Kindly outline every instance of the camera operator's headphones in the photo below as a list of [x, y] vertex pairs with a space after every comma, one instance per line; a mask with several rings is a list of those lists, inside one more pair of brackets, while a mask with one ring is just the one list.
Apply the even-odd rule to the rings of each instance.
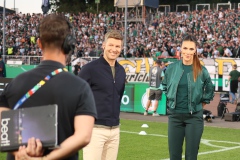
[[[72, 34], [68, 34], [65, 38], [63, 43], [62, 48], [64, 52], [64, 54], [73, 54], [73, 52], [75, 48], [76, 40], [74, 34], [75, 36], [74, 31], [72, 31]], [[72, 28], [73, 28], [71, 24], [68, 20], [65, 19], [68, 25], [70, 32]]]
[[[73, 54], [73, 52], [75, 48], [76, 40], [74, 34], [75, 36], [74, 32], [74, 30], [71, 34], [67, 34], [67, 35], [64, 40], [62, 46], [62, 47], [64, 54]], [[70, 22], [65, 18], [67, 24], [70, 31], [71, 31], [72, 27], [73, 28]], [[40, 24], [37, 29], [40, 36]]]

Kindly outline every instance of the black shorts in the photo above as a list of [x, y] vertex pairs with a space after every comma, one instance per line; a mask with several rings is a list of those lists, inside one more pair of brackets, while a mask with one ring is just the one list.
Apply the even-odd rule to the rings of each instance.
[[162, 90], [158, 89], [160, 90], [154, 90], [150, 89], [149, 94], [149, 95], [148, 99], [151, 100], [161, 100], [162, 94]]

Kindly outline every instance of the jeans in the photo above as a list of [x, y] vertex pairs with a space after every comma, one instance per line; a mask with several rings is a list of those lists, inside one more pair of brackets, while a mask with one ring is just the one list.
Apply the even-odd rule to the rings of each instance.
[[230, 102], [233, 103], [236, 99], [235, 93], [231, 92], [229, 92], [232, 98]]

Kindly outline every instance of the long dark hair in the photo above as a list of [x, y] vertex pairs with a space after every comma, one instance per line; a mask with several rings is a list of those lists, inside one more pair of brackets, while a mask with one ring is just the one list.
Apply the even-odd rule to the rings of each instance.
[[[202, 71], [202, 66], [198, 57], [197, 53], [195, 53], [193, 59], [193, 77], [195, 82], [198, 76]], [[185, 41], [189, 41], [194, 42], [196, 47], [197, 47], [198, 43], [196, 37], [190, 34], [186, 34], [183, 38], [182, 43]]]

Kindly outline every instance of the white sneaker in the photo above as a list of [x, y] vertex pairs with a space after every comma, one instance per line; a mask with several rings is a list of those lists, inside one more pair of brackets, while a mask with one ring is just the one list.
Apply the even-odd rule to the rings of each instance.
[[144, 114], [144, 116], [147, 116], [148, 114], [149, 113], [145, 111]]
[[157, 113], [153, 113], [152, 116], [161, 116]]

